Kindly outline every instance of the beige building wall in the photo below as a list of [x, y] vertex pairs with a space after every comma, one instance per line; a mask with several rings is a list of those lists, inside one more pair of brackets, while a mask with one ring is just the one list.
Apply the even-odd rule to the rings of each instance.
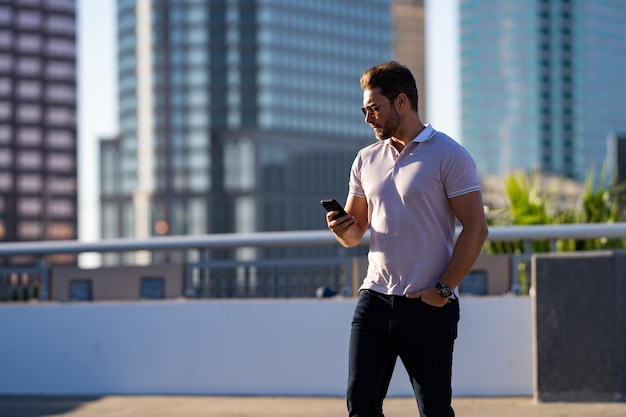
[[[51, 268], [50, 299], [63, 302], [72, 301], [72, 286], [80, 286], [89, 283], [91, 300], [98, 301], [133, 300], [153, 297], [142, 297], [142, 280], [147, 279], [162, 280], [162, 298], [169, 299], [183, 297], [185, 293], [185, 265], [175, 264], [169, 265], [132, 266], [106, 267], [94, 269], [83, 269], [76, 267], [55, 267]], [[471, 270], [484, 278], [485, 295], [500, 295], [509, 293], [511, 288], [511, 257], [507, 255], [481, 255]], [[353, 296], [357, 295], [358, 289], [367, 271], [368, 264], [367, 257], [353, 258], [351, 279]]]
[[72, 301], [70, 288], [72, 284], [90, 282], [92, 300], [97, 301], [120, 300], [137, 300], [141, 298], [142, 279], [163, 279], [163, 298], [168, 299], [181, 297], [184, 293], [184, 265], [167, 265], [133, 266], [105, 267], [94, 269], [83, 269], [76, 267], [56, 267], [51, 269], [51, 300], [58, 301]]
[[423, 122], [428, 123], [428, 116], [426, 113], [426, 103], [427, 97], [426, 93], [425, 58], [425, 15], [424, 0], [394, 0], [393, 9], [395, 42], [394, 43], [394, 55], [396, 60], [402, 64], [407, 66], [412, 72], [416, 81], [419, 95], [418, 108], [419, 114]]
[[472, 268], [472, 272], [484, 272], [486, 276], [486, 289], [488, 295], [500, 295], [508, 293], [511, 291], [511, 273], [512, 269], [511, 256], [506, 254], [502, 254], [498, 255], [480, 255]]

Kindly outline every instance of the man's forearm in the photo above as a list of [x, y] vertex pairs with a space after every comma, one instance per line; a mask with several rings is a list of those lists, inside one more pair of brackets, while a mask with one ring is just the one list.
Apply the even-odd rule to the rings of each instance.
[[344, 230], [340, 233], [334, 232], [335, 237], [340, 244], [345, 247], [352, 247], [356, 246], [361, 242], [363, 237], [365, 233], [358, 224], [359, 223], [354, 223], [348, 228]]

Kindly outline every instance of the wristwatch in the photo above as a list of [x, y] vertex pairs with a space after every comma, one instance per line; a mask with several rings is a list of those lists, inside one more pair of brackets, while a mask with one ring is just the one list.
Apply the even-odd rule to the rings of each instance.
[[438, 281], [436, 285], [435, 286], [440, 296], [444, 297], [445, 298], [449, 298], [453, 293], [452, 289], [449, 287], [444, 285], [439, 282]]

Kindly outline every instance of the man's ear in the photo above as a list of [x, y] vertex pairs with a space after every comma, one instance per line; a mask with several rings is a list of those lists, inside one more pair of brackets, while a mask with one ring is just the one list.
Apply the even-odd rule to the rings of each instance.
[[408, 98], [405, 93], [399, 93], [396, 97], [394, 101], [394, 103], [398, 105], [400, 110], [404, 108], [410, 104]]

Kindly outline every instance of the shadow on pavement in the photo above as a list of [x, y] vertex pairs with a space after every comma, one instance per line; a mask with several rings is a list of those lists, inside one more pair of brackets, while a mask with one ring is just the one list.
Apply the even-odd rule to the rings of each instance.
[[65, 396], [61, 397], [51, 396], [0, 396], [0, 417], [29, 417], [52, 416], [69, 412], [101, 398], [97, 396], [81, 396], [69, 397]]

